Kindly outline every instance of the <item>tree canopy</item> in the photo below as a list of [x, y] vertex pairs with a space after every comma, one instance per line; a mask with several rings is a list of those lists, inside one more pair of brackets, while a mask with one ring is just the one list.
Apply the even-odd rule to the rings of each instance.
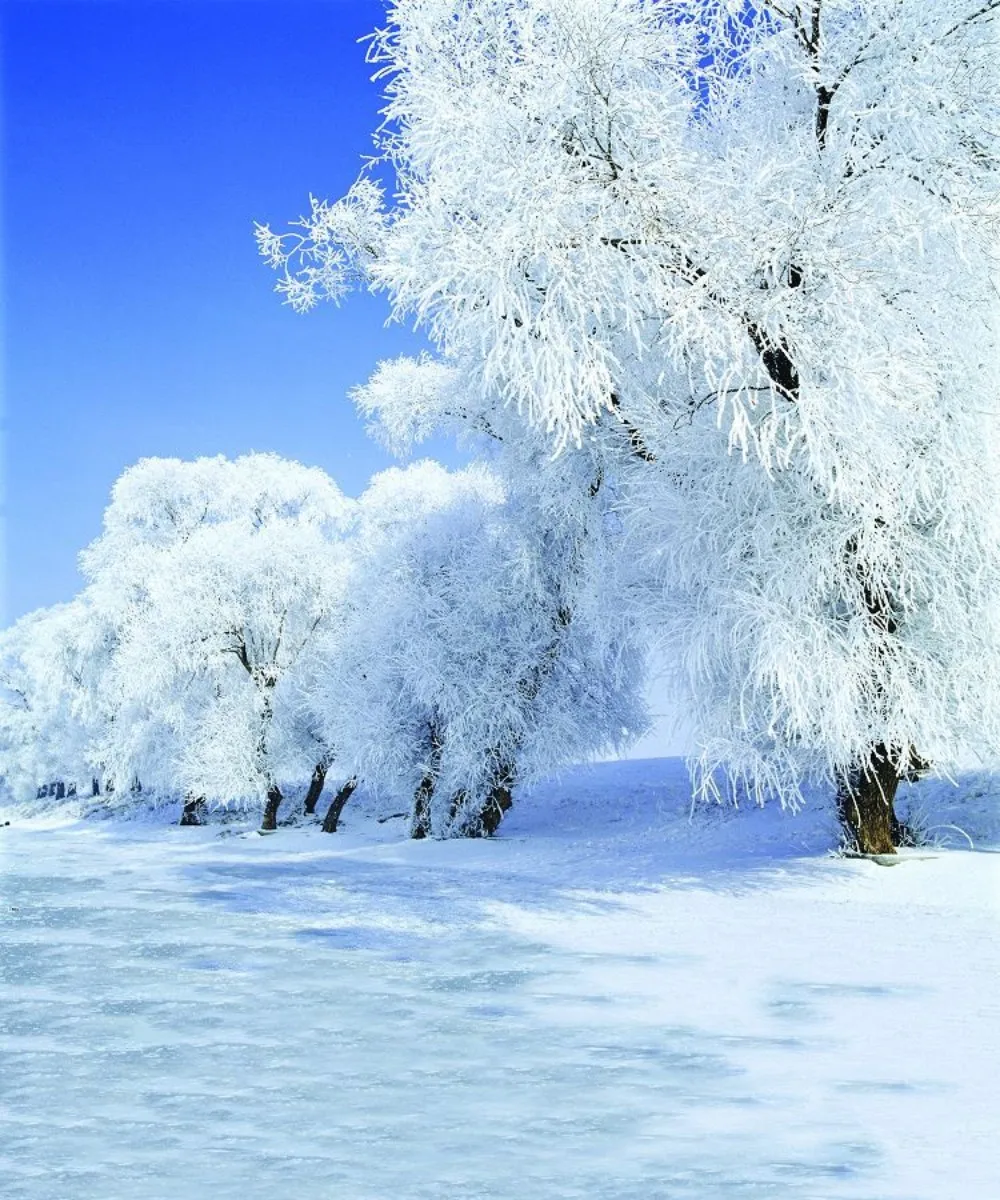
[[[980, 0], [760, 0], [398, 0], [368, 47], [386, 98], [373, 164], [392, 170], [391, 199], [370, 166], [342, 201], [319, 201], [284, 234], [259, 225], [257, 240], [287, 302], [302, 311], [360, 284], [387, 293], [395, 316], [427, 331], [438, 357], [393, 369], [401, 388], [389, 427], [424, 431], [455, 411], [451, 380], [462, 380], [469, 423], [488, 436], [515, 414], [527, 445], [541, 432], [564, 455], [612, 454], [624, 519], [651, 571], [648, 614], [698, 726], [703, 784], [711, 789], [717, 767], [794, 803], [806, 776], [834, 781], [845, 796], [886, 788], [927, 758], [944, 768], [970, 745], [994, 753], [1000, 740], [997, 497], [997, 96], [995, 84], [998, 3]], [[385, 386], [384, 368], [361, 395], [369, 406]]]

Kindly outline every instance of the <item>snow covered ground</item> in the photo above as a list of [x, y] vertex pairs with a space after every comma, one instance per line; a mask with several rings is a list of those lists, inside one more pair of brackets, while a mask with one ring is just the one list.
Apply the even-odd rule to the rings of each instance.
[[167, 812], [133, 821], [19, 819], [0, 829], [0, 1195], [6, 1200], [257, 1200], [475, 1198], [634, 1200], [733, 1197], [993, 1199], [1000, 1195], [1000, 964], [995, 937], [1000, 905], [1000, 781], [917, 785], [910, 802], [945, 847], [907, 851], [893, 868], [828, 855], [836, 836], [829, 811], [713, 810], [688, 817], [686, 781], [676, 760], [607, 764], [571, 773], [524, 798], [493, 842], [408, 843], [400, 819], [378, 823], [372, 803], [354, 803], [334, 838], [304, 825], [263, 838], [234, 825], [170, 828]]

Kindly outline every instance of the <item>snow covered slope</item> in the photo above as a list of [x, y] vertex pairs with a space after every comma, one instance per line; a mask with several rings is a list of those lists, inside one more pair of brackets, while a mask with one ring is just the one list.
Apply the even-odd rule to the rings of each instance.
[[493, 842], [411, 843], [363, 797], [333, 838], [305, 825], [262, 838], [235, 825], [170, 828], [167, 813], [137, 821], [14, 820], [0, 831], [0, 1195], [6, 1200], [284, 1200], [658, 1199], [728, 1197], [990, 1199], [1000, 1196], [997, 1121], [1000, 865], [994, 780], [914, 786], [907, 801], [949, 846], [905, 852], [894, 868], [829, 856], [837, 835], [829, 811], [708, 810], [689, 817], [686, 782], [677, 761], [611, 763], [572, 772], [524, 797]]

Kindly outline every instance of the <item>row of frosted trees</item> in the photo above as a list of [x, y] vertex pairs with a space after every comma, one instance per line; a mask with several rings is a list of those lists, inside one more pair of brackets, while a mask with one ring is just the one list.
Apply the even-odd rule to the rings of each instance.
[[207, 806], [237, 806], [261, 811], [263, 830], [274, 830], [288, 787], [303, 787], [305, 812], [314, 813], [328, 775], [334, 782], [323, 825], [331, 833], [359, 781], [409, 814], [413, 837], [492, 834], [510, 805], [515, 785], [565, 762], [620, 745], [642, 727], [641, 667], [624, 620], [620, 629], [596, 620], [602, 591], [619, 590], [616, 538], [599, 532], [601, 506], [547, 508], [537, 480], [554, 472], [543, 464], [534, 486], [508, 491], [497, 468], [481, 464], [451, 473], [431, 461], [379, 474], [358, 500], [347, 499], [324, 472], [259, 453], [239, 459], [145, 460], [125, 473], [114, 488], [101, 536], [80, 556], [88, 586], [72, 602], [28, 615], [0, 637], [2, 769], [9, 787], [26, 800], [44, 779], [97, 780], [111, 806], [169, 798], [181, 804], [182, 823], [198, 823]]
[[[108, 771], [207, 794], [279, 796], [278, 778], [338, 762], [341, 779], [404, 780], [418, 833], [493, 829], [520, 778], [618, 741], [636, 727], [640, 647], [656, 642], [698, 741], [695, 787], [716, 795], [720, 778], [794, 806], [808, 783], [835, 793], [848, 840], [864, 852], [892, 851], [899, 837], [892, 801], [901, 778], [1000, 752], [1000, 254], [1000, 98], [995, 81], [1000, 0], [395, 0], [368, 47], [385, 99], [373, 157], [343, 200], [320, 202], [283, 233], [258, 225], [258, 244], [287, 302], [300, 311], [367, 287], [428, 337], [432, 354], [381, 365], [356, 399], [383, 439], [403, 452], [433, 433], [461, 438], [485, 464], [399, 500], [432, 467], [379, 479], [365, 498], [321, 519], [363, 533], [330, 537], [339, 585], [314, 582], [319, 542], [288, 551], [302, 577], [303, 612], [282, 607], [289, 575], [267, 528], [309, 524], [280, 507], [254, 530], [244, 510], [209, 568], [213, 502], [195, 501], [182, 533], [162, 513], [134, 555], [140, 579], [102, 582], [102, 545], [113, 558], [114, 524], [87, 557], [95, 619], [51, 618], [93, 632], [79, 687], [103, 694], [86, 673], [107, 668], [112, 697], [93, 709]], [[260, 597], [271, 617], [260, 634], [243, 607]]]

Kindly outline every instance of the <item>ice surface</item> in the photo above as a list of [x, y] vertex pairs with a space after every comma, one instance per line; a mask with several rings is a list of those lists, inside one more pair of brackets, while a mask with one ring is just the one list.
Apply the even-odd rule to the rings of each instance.
[[628, 1200], [740, 1197], [990, 1199], [1000, 1195], [997, 917], [1000, 912], [993, 785], [920, 785], [911, 798], [926, 824], [962, 825], [978, 848], [912, 851], [896, 869], [828, 856], [835, 837], [829, 812], [707, 811], [688, 819], [687, 790], [677, 762], [617, 763], [572, 773], [524, 798], [493, 842], [407, 843], [399, 820], [376, 824], [372, 801], [347, 809], [343, 832], [329, 838], [313, 827], [285, 828], [270, 838], [146, 822], [15, 820], [0, 832], [0, 1194], [5, 1200], [482, 1198]]

